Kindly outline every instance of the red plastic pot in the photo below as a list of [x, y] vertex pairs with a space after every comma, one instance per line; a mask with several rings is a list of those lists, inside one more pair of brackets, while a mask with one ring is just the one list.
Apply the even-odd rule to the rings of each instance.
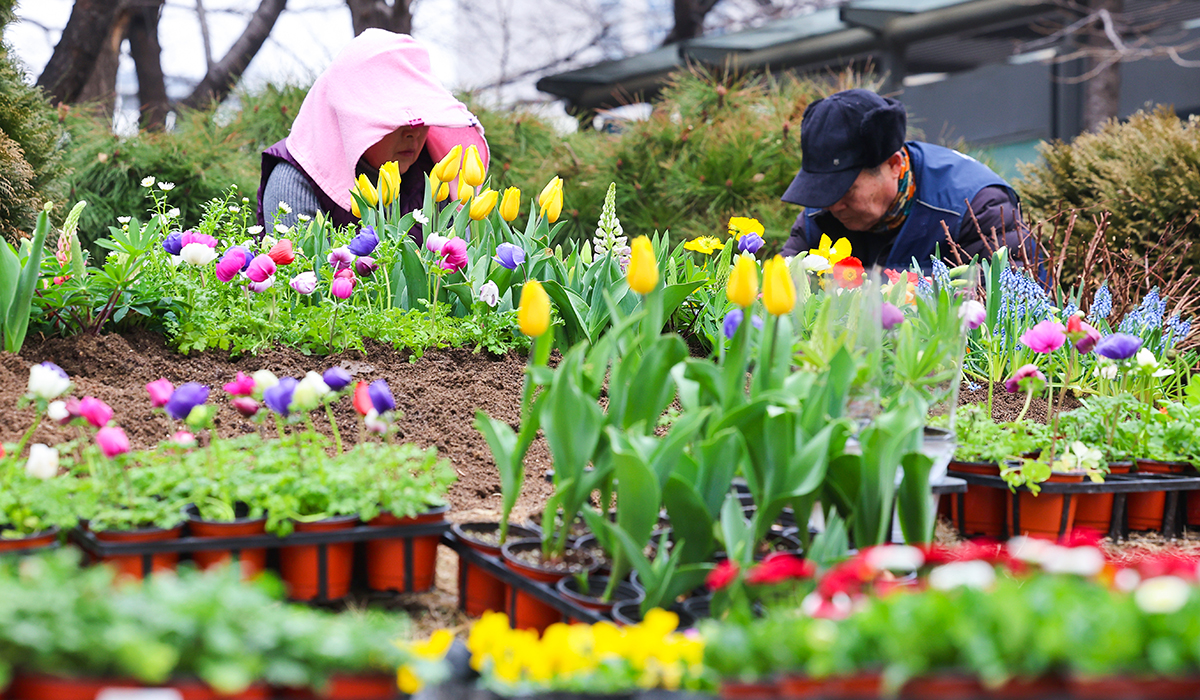
[[[1129, 493], [1126, 498], [1127, 519], [1129, 530], [1140, 530], [1157, 531], [1161, 529], [1166, 501], [1166, 491], [1149, 491], [1151, 492]], [[1181, 474], [1191, 466], [1187, 463], [1177, 462], [1163, 462], [1152, 460], [1136, 459], [1136, 465], [1138, 473], [1171, 474]]]
[[[1013, 534], [1055, 540], [1059, 539], [1065, 498], [1063, 494], [1051, 494], [1043, 491], [1036, 496], [1028, 491], [1019, 491], [1018, 495], [1020, 511], [1019, 516], [1019, 533], [1014, 525], [1012, 503], [1011, 498], [1007, 498], [1007, 509], [1009, 532]], [[1081, 483], [1084, 474], [1053, 473], [1046, 482], [1059, 483]], [[1073, 525], [1075, 511], [1077, 507], [1077, 500], [1073, 493], [1068, 509], [1066, 527], [1062, 534], [1064, 536], [1070, 535]]]
[[[563, 614], [556, 608], [513, 586], [509, 593], [507, 610], [513, 629], [533, 629], [540, 633], [552, 624], [563, 621]], [[520, 559], [517, 554], [530, 551], [540, 551], [542, 544], [540, 539], [509, 540], [500, 550], [506, 564], [513, 572], [533, 581], [554, 585], [561, 579], [574, 573], [560, 568], [540, 565], [531, 565]], [[583, 569], [589, 572], [596, 567], [596, 562], [589, 555]]]
[[[1074, 527], [1091, 529], [1103, 534], [1108, 533], [1111, 527], [1111, 521], [1114, 493], [1093, 493], [1091, 494], [1074, 494], [1072, 500], [1078, 502], [1075, 515]], [[1124, 461], [1109, 463], [1108, 468], [1110, 474], [1128, 474], [1133, 466], [1132, 462]]]
[[335, 674], [329, 677], [327, 686], [322, 690], [315, 693], [314, 697], [324, 700], [387, 700], [396, 696], [398, 692], [396, 676], [392, 674], [364, 674], [360, 675], [342, 674]]
[[[265, 534], [266, 518], [238, 518], [231, 521], [213, 521], [201, 519], [193, 506], [187, 509], [190, 534], [196, 538], [219, 538], [252, 536]], [[242, 570], [242, 578], [247, 581], [255, 577], [265, 569], [266, 559], [266, 548], [261, 548], [238, 550], [237, 560]], [[198, 568], [205, 570], [225, 565], [233, 560], [233, 550], [225, 550], [193, 551], [192, 557]]]
[[609, 584], [610, 577], [606, 575], [590, 575], [588, 579], [588, 594], [580, 591], [579, 580], [573, 576], [567, 576], [559, 580], [556, 584], [556, 589], [562, 597], [584, 608], [608, 614], [616, 603], [627, 600], [640, 603], [644, 597], [644, 591], [630, 583], [622, 581], [615, 587], [612, 600], [605, 602], [601, 597]]
[[909, 700], [967, 700], [982, 696], [983, 688], [976, 677], [962, 674], [934, 674], [915, 677], [909, 680], [900, 691], [900, 697]]
[[0, 553], [10, 553], [50, 546], [57, 540], [60, 532], [58, 526], [26, 536], [15, 538], [0, 538]]
[[[458, 565], [459, 599], [460, 608], [469, 616], [476, 617], [488, 611], [504, 612], [506, 608], [508, 587], [504, 582], [479, 568], [470, 566], [461, 556]], [[479, 534], [495, 533], [499, 528], [499, 524], [494, 522], [472, 522], [468, 523], [456, 523], [451, 526], [451, 531], [459, 541], [476, 551], [502, 560], [500, 545], [478, 538]], [[539, 534], [534, 530], [509, 523], [508, 536], [515, 538], [534, 537]]]
[[1097, 677], [1073, 677], [1068, 680], [1068, 688], [1072, 697], [1084, 700], [1109, 700], [1117, 697], [1123, 700], [1182, 700], [1194, 698], [1200, 695], [1200, 678], [1192, 676], [1181, 677], [1159, 676], [1142, 677], [1134, 676], [1101, 676]]
[[[280, 568], [281, 576], [287, 586], [289, 598], [304, 601], [316, 599], [320, 595], [319, 564], [319, 545], [294, 545], [282, 547], [280, 551]], [[326, 551], [325, 599], [331, 600], [343, 597], [349, 593], [352, 570], [354, 543], [350, 542], [324, 544]], [[295, 532], [333, 532], [351, 529], [358, 523], [358, 516], [338, 516], [308, 523], [296, 521]]]
[[[117, 530], [101, 531], [92, 531], [98, 540], [105, 542], [126, 544], [169, 541], [179, 538], [183, 526], [177, 526], [169, 529], [151, 528], [142, 528], [124, 531]], [[118, 578], [142, 579], [144, 570], [144, 555], [129, 554], [131, 555], [112, 555], [100, 557], [100, 561], [113, 566], [116, 570]], [[152, 572], [175, 570], [179, 557], [178, 551], [150, 555]]]
[[720, 696], [729, 700], [762, 700], [779, 697], [780, 693], [779, 685], [771, 680], [760, 680], [752, 682], [730, 681], [721, 681]]
[[[968, 484], [967, 491], [963, 496], [964, 521], [962, 525], [962, 535], [966, 537], [982, 536], [1000, 539], [1006, 522], [1005, 517], [1009, 493], [1004, 489]], [[992, 476], [1000, 476], [1000, 467], [994, 463], [986, 463], [951, 461], [947, 469], [951, 471]], [[957, 496], [950, 496], [952, 523], [956, 528], [960, 527]]]
[[862, 673], [848, 676], [835, 676], [827, 678], [824, 688], [823, 697], [828, 698], [836, 698], [840, 700], [874, 700], [882, 696], [882, 676], [878, 673]]
[[[401, 592], [428, 590], [434, 585], [438, 543], [441, 535], [367, 540], [366, 545], [368, 587], [380, 591], [391, 590]], [[442, 506], [413, 517], [398, 518], [390, 513], [382, 513], [367, 524], [376, 527], [387, 527], [424, 524], [444, 521], [448, 506]], [[411, 586], [406, 583], [406, 542], [411, 542], [411, 553], [412, 571]]]
[[777, 679], [778, 696], [792, 700], [807, 700], [821, 696], [824, 688], [824, 681], [803, 675], [795, 674], [790, 674]]
[[988, 690], [986, 695], [997, 700], [1039, 700], [1052, 697], [1062, 697], [1065, 693], [1065, 683], [1061, 677], [1054, 675], [1046, 675], [1036, 678], [1030, 678], [1014, 677], [998, 688]]
[[75, 677], [30, 673], [18, 673], [9, 688], [9, 696], [17, 700], [94, 700], [100, 692], [106, 688], [135, 688], [141, 685], [135, 681], [127, 679]]

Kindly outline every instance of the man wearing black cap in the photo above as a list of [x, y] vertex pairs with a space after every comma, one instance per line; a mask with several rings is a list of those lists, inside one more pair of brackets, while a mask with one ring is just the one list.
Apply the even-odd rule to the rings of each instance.
[[1017, 226], [1017, 194], [998, 174], [969, 156], [947, 148], [916, 141], [905, 142], [907, 116], [903, 104], [862, 89], [852, 89], [812, 102], [805, 111], [801, 128], [802, 167], [781, 200], [804, 206], [782, 251], [785, 257], [818, 247], [822, 232], [834, 240], [845, 237], [852, 244], [852, 254], [866, 266], [907, 269], [914, 259], [927, 271], [936, 252], [953, 261], [943, 222], [957, 245], [965, 249], [966, 256], [988, 256], [994, 235], [1016, 255], [1021, 242]]

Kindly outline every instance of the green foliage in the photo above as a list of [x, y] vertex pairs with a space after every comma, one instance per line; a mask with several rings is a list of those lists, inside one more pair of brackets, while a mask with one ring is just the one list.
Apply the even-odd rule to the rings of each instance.
[[[1023, 180], [1015, 185], [1020, 193], [1028, 222], [1051, 216], [1064, 207], [1082, 210], [1072, 236], [1087, 241], [1097, 228], [1092, 218], [1111, 211], [1107, 234], [1113, 248], [1130, 248], [1143, 255], [1170, 230], [1174, 236], [1200, 241], [1200, 222], [1193, 216], [1200, 208], [1200, 121], [1194, 117], [1181, 122], [1169, 107], [1160, 107], [1152, 112], [1139, 111], [1125, 123], [1111, 121], [1096, 133], [1079, 135], [1072, 143], [1054, 142], [1040, 148], [1044, 161], [1023, 167]], [[1200, 262], [1200, 246], [1193, 246], [1182, 259], [1172, 261], [1182, 271]], [[1067, 266], [1079, 265], [1083, 261], [1069, 256]]]
[[[37, 88], [26, 82], [24, 67], [0, 39], [0, 238], [14, 241], [33, 229], [35, 219], [44, 201], [54, 199], [59, 192], [62, 171], [60, 137], [61, 129], [54, 112]], [[0, 3], [0, 29], [12, 18], [12, 3]]]

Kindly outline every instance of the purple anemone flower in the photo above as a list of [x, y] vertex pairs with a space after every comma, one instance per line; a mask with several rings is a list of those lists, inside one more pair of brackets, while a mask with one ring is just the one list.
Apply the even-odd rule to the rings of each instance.
[[284, 417], [288, 416], [292, 398], [299, 381], [291, 377], [284, 377], [279, 380], [278, 384], [267, 389], [263, 393], [263, 403], [274, 412]]
[[513, 270], [525, 261], [525, 252], [521, 247], [511, 243], [503, 242], [497, 246], [496, 254], [493, 258], [494, 261], [506, 269]]
[[[736, 333], [744, 317], [743, 309], [735, 308], [727, 314], [723, 323], [723, 332], [728, 339], [732, 339]], [[751, 324], [753, 328], [761, 330], [763, 326], [763, 320], [759, 316], [755, 315], [751, 319]]]
[[760, 234], [752, 232], [744, 234], [741, 238], [737, 239], [736, 246], [737, 253], [747, 253], [754, 255], [762, 248], [765, 242]]
[[373, 227], [366, 226], [350, 241], [347, 247], [351, 253], [357, 256], [369, 256], [376, 248], [379, 244], [379, 238]]
[[175, 420], [185, 420], [194, 408], [205, 403], [209, 394], [209, 387], [195, 382], [188, 382], [176, 388], [164, 407], [167, 414]]
[[1142, 339], [1125, 333], [1115, 333], [1100, 340], [1095, 347], [1095, 353], [1111, 360], [1125, 360], [1134, 356], [1143, 345]]
[[334, 391], [340, 391], [350, 385], [352, 379], [349, 373], [344, 369], [340, 367], [331, 367], [324, 372], [322, 376], [323, 380], [330, 389]]
[[885, 301], [881, 307], [881, 325], [886, 330], [891, 330], [902, 324], [905, 320], [904, 313], [897, 306]]
[[162, 246], [166, 252], [173, 256], [179, 256], [183, 246], [182, 241], [182, 233], [178, 231], [174, 231], [167, 235], [162, 242]]
[[395, 401], [389, 386], [383, 378], [370, 383], [368, 387], [368, 394], [377, 413], [382, 414], [394, 410], [396, 406]]
[[352, 266], [354, 259], [354, 255], [347, 246], [343, 246], [332, 250], [327, 257], [328, 262], [333, 268], [335, 273], [348, 269]]

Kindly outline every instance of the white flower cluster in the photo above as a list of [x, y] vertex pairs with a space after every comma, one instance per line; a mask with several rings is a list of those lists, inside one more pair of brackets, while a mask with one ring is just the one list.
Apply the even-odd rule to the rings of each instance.
[[623, 234], [623, 230], [615, 210], [615, 183], [610, 183], [604, 202], [601, 214], [593, 241], [596, 259], [600, 258], [611, 252], [614, 258], [618, 260], [623, 271], [627, 268], [630, 259], [631, 249], [627, 244], [627, 237]]

